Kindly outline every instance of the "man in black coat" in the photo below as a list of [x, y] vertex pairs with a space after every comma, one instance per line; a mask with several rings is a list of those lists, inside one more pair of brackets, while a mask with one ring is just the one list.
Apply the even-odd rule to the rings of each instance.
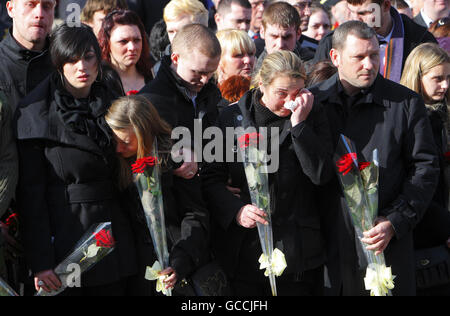
[[47, 37], [51, 29], [54, 17], [55, 0], [43, 0], [33, 3], [34, 8], [30, 9], [25, 7], [25, 0], [7, 1], [7, 7], [8, 13], [13, 21], [13, 25], [5, 39], [0, 44], [0, 54], [2, 57], [0, 60], [0, 89], [5, 95], [13, 113], [18, 103], [24, 96], [30, 92], [49, 75], [53, 68], [48, 51], [48, 41]]
[[[380, 72], [384, 77], [394, 81], [399, 82], [406, 59], [412, 50], [417, 46], [423, 43], [428, 42], [436, 43], [436, 40], [432, 34], [427, 31], [427, 29], [418, 25], [408, 17], [398, 13], [398, 11], [392, 7], [389, 0], [347, 0], [352, 20], [358, 20], [366, 23], [374, 29], [380, 42]], [[333, 31], [324, 37], [320, 42], [315, 54], [313, 61], [314, 64], [323, 60], [330, 59], [330, 49], [331, 51]], [[386, 63], [391, 67], [386, 71], [384, 64], [384, 59], [387, 50], [393, 53], [388, 53], [388, 57], [391, 62]], [[376, 12], [379, 12], [379, 17], [375, 16]], [[380, 10], [374, 10], [376, 6]]]
[[[11, 123], [4, 120], [11, 120], [17, 105], [21, 99], [35, 88], [40, 82], [44, 80], [53, 69], [48, 49], [48, 35], [52, 26], [56, 0], [44, 0], [31, 2], [32, 8], [26, 6], [25, 0], [16, 0], [6, 2], [6, 9], [8, 14], [12, 19], [12, 27], [0, 44], [0, 91], [4, 97], [2, 101], [3, 113], [10, 113], [9, 117], [3, 116], [2, 127], [10, 129]], [[16, 144], [14, 138], [9, 136], [8, 150], [0, 150], [0, 170], [18, 176], [18, 164], [11, 164], [11, 157], [16, 157]], [[1, 131], [2, 137], [5, 138], [12, 134], [12, 131]], [[15, 183], [7, 191], [15, 192]], [[12, 197], [11, 192], [8, 198]], [[11, 285], [18, 286], [16, 283]]]
[[[430, 139], [433, 137], [423, 101], [416, 93], [379, 75], [379, 45], [374, 30], [358, 20], [345, 23], [336, 30], [333, 36], [332, 62], [338, 69], [338, 73], [329, 79], [310, 89], [315, 96], [315, 102], [325, 107], [334, 141], [335, 148], [342, 133], [354, 142], [359, 161], [371, 161], [373, 150], [377, 149], [380, 169], [379, 182], [379, 207], [375, 227], [364, 233], [363, 241], [375, 254], [384, 252], [387, 266], [391, 266], [393, 275], [396, 275], [393, 295], [415, 295], [415, 272], [412, 231], [423, 216], [432, 198], [437, 184], [439, 172], [436, 152]], [[333, 240], [338, 235], [337, 244], [329, 244], [329, 248], [338, 247], [339, 251], [338, 258], [330, 259], [331, 272], [338, 268], [336, 274], [332, 273], [331, 278], [338, 290], [345, 295], [357, 295], [366, 293], [363, 280], [366, 266], [358, 267], [357, 244], [354, 229], [341, 190], [335, 196], [331, 193], [339, 188], [337, 178], [333, 187], [323, 189], [329, 200], [324, 207], [328, 207], [330, 228]], [[341, 194], [342, 210], [338, 211], [334, 205], [338, 205]], [[339, 269], [334, 263], [340, 262]]]
[[[200, 24], [191, 24], [183, 28], [175, 37], [172, 43], [172, 54], [163, 58], [160, 69], [155, 79], [143, 88], [140, 93], [147, 97], [157, 109], [161, 117], [175, 129], [180, 127], [189, 132], [190, 149], [196, 149], [197, 158], [201, 159], [201, 138], [204, 129], [213, 125], [218, 115], [217, 105], [221, 99], [220, 91], [210, 80], [217, 68], [220, 60], [221, 52], [220, 44], [214, 33], [205, 26]], [[188, 172], [196, 172], [195, 169]], [[194, 136], [198, 136], [194, 141]], [[200, 135], [196, 135], [199, 131]], [[200, 146], [193, 145], [200, 144]]]

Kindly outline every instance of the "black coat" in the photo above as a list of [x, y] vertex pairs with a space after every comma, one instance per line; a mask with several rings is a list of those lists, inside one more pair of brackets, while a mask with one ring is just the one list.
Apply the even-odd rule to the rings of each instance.
[[[117, 164], [114, 143], [102, 146], [84, 133], [76, 132], [66, 124], [57, 113], [55, 98], [55, 91], [59, 88], [54, 84], [56, 75], [49, 77], [21, 102], [17, 111], [17, 125], [16, 129], [18, 141], [20, 174], [17, 195], [17, 208], [21, 221], [22, 235], [28, 264], [34, 273], [55, 268], [69, 253], [84, 233], [94, 224], [111, 221], [113, 234], [117, 248], [82, 277], [82, 286], [92, 286], [109, 284], [136, 273], [136, 257], [133, 234], [129, 217], [130, 210], [124, 207], [122, 197], [115, 184], [117, 179]], [[104, 98], [96, 118], [101, 119], [110, 104], [111, 100]], [[100, 86], [96, 89], [106, 95], [107, 90]]]
[[54, 68], [47, 48], [42, 52], [34, 52], [22, 48], [12, 36], [12, 28], [10, 32], [0, 44], [0, 74], [0, 89], [6, 95], [13, 114], [17, 104], [52, 72]]
[[187, 90], [183, 85], [181, 81], [182, 79], [177, 76], [171, 68], [170, 56], [167, 56], [162, 59], [161, 67], [155, 79], [145, 86], [139, 93], [146, 97], [156, 108], [162, 118], [174, 128], [179, 127], [185, 127], [189, 129], [193, 141], [194, 137], [194, 119], [201, 120], [202, 131], [209, 127], [214, 125], [218, 115], [218, 111], [217, 104], [222, 100], [220, 90], [210, 80], [197, 95], [195, 108], [192, 101], [187, 94]]
[[[413, 295], [415, 291], [413, 244], [412, 231], [423, 216], [433, 196], [437, 183], [439, 171], [435, 147], [430, 140], [433, 136], [422, 99], [415, 93], [405, 87], [383, 78], [379, 75], [373, 85], [348, 112], [342, 100], [346, 98], [337, 73], [329, 79], [310, 89], [315, 96], [315, 104], [324, 105], [336, 147], [341, 133], [354, 141], [360, 161], [370, 161], [374, 149], [378, 149], [378, 155], [380, 167], [379, 186], [379, 216], [387, 217], [393, 225], [395, 235], [384, 252], [388, 266], [392, 266], [393, 275], [396, 275], [394, 295]], [[342, 193], [335, 177], [333, 187], [324, 188], [330, 203], [324, 203], [324, 208], [329, 210], [330, 232], [339, 235], [339, 251], [343, 284], [343, 293], [352, 295], [369, 292], [364, 290], [362, 278], [366, 268], [358, 270], [355, 243], [354, 230], [347, 213], [345, 201], [341, 198], [343, 212], [336, 209], [339, 202], [339, 197]], [[329, 247], [337, 247], [336, 242]]]
[[450, 213], [448, 209], [449, 203], [449, 180], [446, 176], [446, 168], [448, 168], [444, 155], [447, 149], [446, 130], [441, 114], [438, 111], [427, 108], [427, 113], [432, 127], [434, 143], [438, 154], [440, 171], [438, 185], [436, 191], [428, 209], [423, 218], [414, 231], [414, 241], [416, 249], [430, 248], [445, 245], [447, 240], [450, 236]]
[[[402, 65], [402, 71], [405, 64], [406, 59], [414, 48], [423, 43], [431, 42], [432, 43], [437, 43], [437, 42], [433, 35], [426, 28], [421, 26], [417, 24], [406, 15], [400, 14], [401, 18], [403, 22], [404, 30], [404, 47]], [[329, 33], [320, 41], [315, 54], [314, 58], [312, 62], [314, 64], [320, 61], [330, 59], [329, 53], [332, 47], [332, 38], [334, 31]], [[395, 10], [393, 7], [390, 11]], [[391, 12], [391, 16], [393, 13]]]
[[[210, 260], [209, 235], [209, 215], [203, 201], [199, 177], [197, 176], [190, 180], [184, 179], [173, 175], [172, 171], [168, 170], [162, 174], [161, 178], [168, 247], [170, 258], [170, 264], [177, 273], [179, 281], [189, 276], [198, 268]], [[140, 210], [132, 216], [137, 239], [140, 284], [150, 287], [150, 291], [154, 290], [154, 284], [144, 280], [146, 266], [152, 266], [157, 258], [141, 204], [136, 187], [133, 185], [128, 188], [129, 201], [135, 205], [131, 208]]]
[[[326, 183], [331, 177], [334, 171], [331, 167], [331, 147], [327, 121], [321, 106], [316, 106], [306, 121], [292, 128], [290, 120], [286, 120], [280, 136], [279, 163], [278, 173], [270, 174], [269, 181], [274, 190], [271, 194], [271, 202], [274, 245], [284, 252], [287, 262], [287, 268], [282, 277], [292, 281], [299, 280], [302, 272], [322, 266], [324, 259], [324, 247], [321, 224], [316, 201], [315, 185]], [[206, 164], [202, 172], [204, 197], [207, 201], [212, 220], [211, 236], [214, 252], [228, 274], [234, 279], [255, 281], [259, 283], [268, 282], [259, 269], [258, 259], [262, 252], [257, 231], [257, 228], [249, 229], [239, 226], [236, 221], [236, 215], [243, 206], [251, 203], [247, 181], [242, 163], [238, 162], [235, 153], [233, 162], [215, 162]], [[237, 104], [230, 105], [221, 112], [217, 125], [225, 133], [226, 127], [235, 127], [237, 115], [243, 115], [243, 127], [256, 126], [254, 119], [254, 105], [251, 97], [256, 90], [251, 90], [245, 94]], [[233, 195], [226, 187], [229, 178], [232, 186], [239, 188], [241, 192], [240, 198]], [[224, 159], [227, 152], [234, 150], [224, 144]], [[237, 144], [235, 136], [234, 143], [236, 148]]]

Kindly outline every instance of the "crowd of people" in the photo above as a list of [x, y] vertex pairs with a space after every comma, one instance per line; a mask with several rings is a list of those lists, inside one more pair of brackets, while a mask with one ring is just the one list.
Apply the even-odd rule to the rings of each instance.
[[[287, 267], [276, 280], [279, 296], [370, 295], [364, 281], [367, 264], [360, 260], [360, 245], [336, 171], [335, 156], [341, 134], [353, 141], [358, 159], [369, 162], [375, 149], [378, 153], [378, 213], [373, 227], [363, 233], [362, 242], [369, 251], [384, 255], [394, 277], [393, 296], [450, 295], [450, 113], [450, 0], [403, 1], [379, 0], [212, 0], [129, 1], [121, 0], [11, 0], [2, 2], [1, 27], [7, 29], [0, 45], [0, 276], [23, 296], [58, 290], [64, 281], [54, 269], [94, 224], [111, 221], [115, 250], [82, 275], [80, 287], [69, 287], [59, 295], [80, 296], [162, 295], [155, 282], [145, 279], [147, 269], [158, 259], [138, 190], [133, 181], [132, 164], [156, 151], [160, 157], [162, 195], [170, 265], [160, 272], [164, 286], [179, 296], [270, 296], [272, 290], [258, 260], [262, 252], [257, 226], [270, 224], [266, 211], [270, 211], [274, 245], [284, 253]], [[239, 152], [240, 138], [227, 130], [240, 127], [266, 128], [268, 133], [258, 134], [269, 146], [268, 155], [278, 162], [276, 170], [268, 173], [270, 208], [264, 211], [252, 203], [247, 176]], [[202, 156], [210, 147], [211, 130], [221, 131], [213, 161]], [[71, 14], [74, 4], [80, 7], [79, 15]]]

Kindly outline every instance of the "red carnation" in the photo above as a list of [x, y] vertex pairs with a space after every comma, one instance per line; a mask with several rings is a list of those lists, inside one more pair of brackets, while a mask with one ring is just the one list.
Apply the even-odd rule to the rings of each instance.
[[127, 92], [126, 95], [127, 96], [135, 95], [139, 93], [139, 91], [137, 90], [131, 90]]
[[132, 172], [135, 173], [144, 173], [147, 168], [147, 167], [156, 165], [157, 163], [157, 157], [149, 156], [150, 157], [145, 157], [137, 160], [134, 165], [133, 163], [132, 166]]
[[366, 168], [372, 164], [369, 162], [362, 162], [360, 163], [359, 164], [359, 170], [361, 171], [365, 169]]
[[246, 148], [250, 146], [257, 146], [259, 140], [260, 134], [255, 132], [253, 133], [245, 134], [238, 138], [238, 140], [240, 148]]
[[354, 165], [354, 160], [358, 159], [356, 153], [349, 153], [351, 154], [346, 154], [343, 156], [341, 158], [338, 162], [337, 160], [336, 166], [338, 167], [338, 171], [344, 175], [347, 175], [352, 169]]
[[8, 227], [12, 227], [10, 226], [15, 225], [18, 223], [18, 214], [16, 213], [11, 214], [6, 220], [5, 223]]
[[96, 234], [95, 234], [94, 238], [96, 239], [96, 243], [97, 247], [109, 248], [113, 248], [115, 244], [115, 241], [113, 237], [112, 236], [111, 231], [107, 231], [103, 229], [104, 230], [102, 230]]
[[445, 153], [444, 156], [447, 161], [450, 162], [450, 151], [449, 151]]

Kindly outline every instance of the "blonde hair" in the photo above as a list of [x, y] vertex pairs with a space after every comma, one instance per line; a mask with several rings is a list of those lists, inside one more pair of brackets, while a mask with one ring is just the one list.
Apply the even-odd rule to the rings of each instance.
[[250, 37], [247, 32], [241, 30], [231, 29], [225, 29], [227, 30], [222, 30], [216, 33], [216, 36], [219, 41], [222, 51], [222, 57], [226, 53], [231, 53], [232, 55], [245, 53], [252, 54], [256, 54], [256, 47], [253, 40]]
[[163, 14], [163, 18], [166, 23], [172, 21], [178, 20], [182, 15], [189, 15], [192, 23], [196, 23], [208, 26], [208, 19], [209, 13], [205, 7], [200, 1], [196, 0], [171, 0], [164, 9]]
[[[138, 160], [151, 154], [155, 138], [157, 139], [158, 151], [165, 156], [170, 152], [171, 144], [170, 136], [171, 134], [171, 127], [165, 121], [161, 119], [155, 107], [144, 96], [134, 95], [120, 98], [113, 102], [105, 117], [106, 122], [112, 130], [122, 131], [131, 129], [136, 135], [138, 146], [136, 156]], [[129, 163], [124, 158], [120, 158], [121, 167], [119, 177], [119, 188], [126, 188], [131, 182], [131, 172]]]
[[[404, 69], [400, 83], [424, 97], [422, 94], [421, 83], [422, 77], [428, 73], [432, 68], [446, 63], [450, 63], [450, 55], [436, 44], [432, 43], [425, 43], [418, 46], [411, 52], [406, 61]], [[447, 101], [450, 96], [450, 89], [447, 90]]]
[[290, 51], [285, 51], [283, 50], [272, 53], [265, 58], [259, 71], [252, 79], [252, 87], [258, 87], [260, 83], [264, 86], [270, 85], [275, 78], [279, 76], [288, 76], [292, 78], [300, 78], [306, 81], [306, 73], [304, 65], [300, 58], [294, 53]]

